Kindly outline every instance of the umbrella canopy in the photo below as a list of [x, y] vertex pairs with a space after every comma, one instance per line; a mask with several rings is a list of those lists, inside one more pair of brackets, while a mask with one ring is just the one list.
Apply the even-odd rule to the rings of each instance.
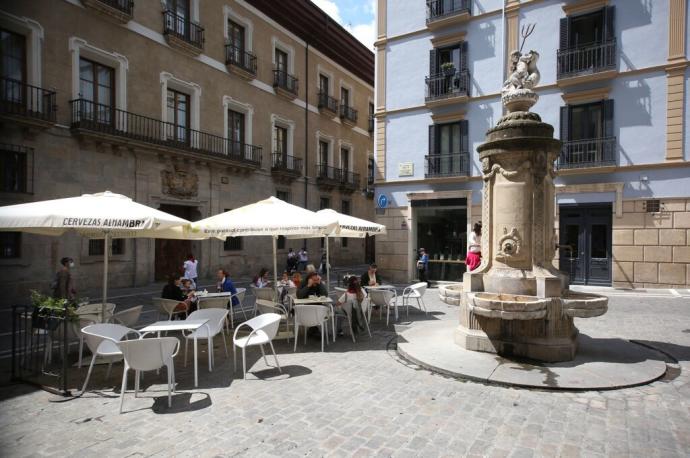
[[109, 247], [111, 238], [132, 238], [136, 237], [155, 238], [206, 238], [201, 235], [190, 235], [188, 229], [189, 221], [177, 217], [133, 201], [125, 196], [107, 191], [97, 194], [85, 194], [81, 196], [0, 207], [0, 231], [16, 231], [44, 235], [59, 236], [71, 230], [89, 238], [105, 238], [103, 285], [103, 307], [107, 299], [107, 286]]
[[85, 194], [81, 196], [0, 207], [0, 231], [19, 231], [37, 234], [58, 236], [72, 230], [90, 238], [104, 238], [106, 234], [114, 238], [157, 237], [164, 233], [173, 238], [187, 238], [187, 233], [182, 227], [190, 225], [189, 221], [133, 201], [125, 196], [107, 191], [97, 194]]
[[317, 214], [326, 218], [336, 219], [338, 226], [336, 233], [327, 234], [330, 236], [336, 236], [350, 238], [364, 238], [367, 234], [371, 236], [381, 234], [386, 234], [386, 226], [352, 216], [340, 213], [332, 209], [324, 209], [317, 212]]

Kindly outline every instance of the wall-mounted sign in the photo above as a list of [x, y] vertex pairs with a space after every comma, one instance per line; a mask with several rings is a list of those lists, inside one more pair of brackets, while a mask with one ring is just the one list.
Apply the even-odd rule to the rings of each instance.
[[379, 208], [385, 209], [387, 207], [388, 203], [388, 199], [386, 195], [384, 194], [380, 194], [377, 200], [377, 204]]
[[404, 163], [399, 163], [399, 177], [415, 176], [414, 175], [414, 163], [412, 162], [402, 162]]

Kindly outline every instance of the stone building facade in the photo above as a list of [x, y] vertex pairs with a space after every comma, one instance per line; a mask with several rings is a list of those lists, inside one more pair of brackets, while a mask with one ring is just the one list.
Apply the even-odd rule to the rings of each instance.
[[[6, 205], [110, 190], [193, 221], [274, 195], [312, 210], [328, 207], [364, 218], [373, 218], [373, 195], [369, 170], [373, 170], [372, 122], [374, 55], [308, 0], [285, 3], [255, 0], [179, 0], [157, 1], [103, 0], [41, 0], [3, 3], [0, 15], [3, 60], [0, 101], [2, 144], [1, 204]], [[225, 241], [117, 240], [113, 242], [109, 283], [114, 287], [148, 284], [178, 270], [189, 251], [200, 260], [200, 277], [209, 278], [221, 266], [236, 276], [249, 274], [271, 264], [270, 244], [258, 237]], [[56, 238], [2, 232], [0, 264], [3, 273], [0, 280], [6, 299], [25, 298], [29, 288], [46, 289], [62, 256], [75, 258], [78, 287], [86, 289], [100, 284], [104, 244], [72, 235]], [[331, 243], [332, 264], [360, 263], [373, 256], [373, 241], [355, 239]], [[299, 250], [303, 241], [279, 241], [280, 260], [291, 246]], [[322, 253], [319, 239], [306, 242], [315, 263]]]
[[555, 208], [557, 249], [554, 263], [571, 276], [572, 283], [626, 287], [654, 287], [687, 288], [690, 283], [690, 158], [688, 78], [688, 17], [686, 0], [633, 1], [619, 0], [378, 0], [376, 56], [376, 197], [378, 220], [388, 226], [388, 236], [378, 238], [377, 259], [382, 271], [391, 271], [395, 279], [405, 282], [415, 277], [415, 250], [423, 246], [430, 253], [432, 279], [457, 280], [465, 269], [463, 261], [471, 225], [481, 219], [482, 173], [476, 149], [503, 113], [499, 94], [510, 68], [511, 51], [520, 47], [522, 27], [537, 24], [523, 51], [537, 50], [541, 80], [536, 90], [540, 98], [532, 110], [555, 128], [555, 135], [563, 141], [563, 149], [557, 163]]

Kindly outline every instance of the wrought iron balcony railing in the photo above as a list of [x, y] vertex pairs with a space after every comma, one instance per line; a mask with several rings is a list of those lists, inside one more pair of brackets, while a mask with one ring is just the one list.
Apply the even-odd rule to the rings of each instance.
[[204, 28], [185, 17], [181, 16], [170, 10], [168, 10], [163, 12], [164, 18], [164, 35], [169, 36], [173, 36], [190, 44], [199, 49], [203, 49], [204, 41]]
[[425, 156], [425, 178], [431, 178], [461, 176], [469, 176], [469, 153], [465, 152], [459, 153], [443, 154], [432, 154]]
[[2, 77], [0, 80], [0, 113], [10, 115], [36, 119], [43, 121], [55, 123], [56, 117], [56, 92], [27, 84], [17, 80]]
[[374, 118], [373, 116], [369, 116], [368, 123], [368, 132], [371, 133], [374, 131]]
[[427, 0], [427, 11], [426, 22], [428, 23], [451, 16], [466, 13], [471, 14], [471, 8], [472, 0]]
[[603, 43], [595, 43], [588, 45], [580, 46], [567, 49], [562, 49], [557, 51], [557, 78], [560, 79], [602, 72], [608, 70], [616, 69], [616, 41], [614, 39]]
[[340, 169], [338, 168], [332, 167], [325, 164], [316, 164], [316, 178], [321, 180], [325, 180], [329, 181], [338, 182], [340, 181]]
[[294, 172], [300, 174], [302, 173], [302, 160], [303, 159], [288, 155], [278, 152], [272, 154], [272, 170]]
[[334, 113], [338, 113], [338, 101], [334, 98], [330, 96], [327, 93], [319, 91], [318, 96], [318, 108], [326, 109]]
[[617, 137], [605, 137], [603, 138], [569, 141], [563, 143], [561, 153], [556, 164], [558, 169], [567, 169], [593, 167], [612, 166], [617, 164]]
[[131, 16], [133, 15], [134, 4], [134, 0], [97, 0], [97, 1], [126, 15]]
[[298, 88], [298, 79], [292, 75], [283, 70], [274, 70], [274, 78], [273, 87], [280, 88], [293, 94], [297, 96]]
[[226, 65], [234, 65], [251, 74], [256, 76], [257, 70], [257, 58], [254, 54], [232, 44], [228, 44], [225, 46], [226, 52]]
[[453, 72], [437, 74], [426, 78], [426, 101], [430, 101], [447, 98], [463, 96], [469, 96], [470, 82], [470, 74], [468, 70], [456, 71]]
[[340, 106], [340, 117], [345, 119], [353, 123], [357, 122], [358, 115], [358, 111], [350, 106], [342, 104]]
[[226, 138], [121, 110], [109, 106], [97, 104], [82, 98], [70, 101], [72, 118], [71, 123], [72, 128], [116, 136], [139, 141], [223, 158], [259, 167], [262, 159], [262, 147], [236, 142]]
[[341, 185], [345, 187], [355, 189], [359, 187], [360, 179], [360, 175], [351, 171], [341, 169], [337, 169], [339, 170], [340, 180]]

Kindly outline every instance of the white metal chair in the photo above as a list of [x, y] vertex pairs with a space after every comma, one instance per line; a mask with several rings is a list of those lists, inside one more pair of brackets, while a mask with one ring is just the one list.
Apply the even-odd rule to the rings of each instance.
[[383, 309], [386, 308], [386, 324], [388, 327], [389, 321], [390, 309], [397, 306], [397, 294], [395, 290], [391, 289], [372, 289], [374, 288], [368, 290], [368, 295], [371, 305], [375, 305], [380, 307], [379, 314], [379, 319], [381, 319]]
[[[247, 306], [244, 301], [246, 293], [246, 289], [242, 288], [238, 288], [237, 293], [229, 297], [230, 317], [231, 327], [234, 328], [234, 317], [235, 313], [241, 312], [245, 320], [247, 320], [247, 311], [255, 315], [256, 310], [254, 305], [250, 306]], [[236, 306], [232, 304], [232, 298], [237, 298], [239, 302]]]
[[92, 303], [81, 305], [76, 309], [75, 314], [82, 318], [89, 319], [97, 323], [102, 323], [109, 322], [113, 315], [116, 305], [113, 303], [105, 303], [105, 315], [103, 316], [103, 303]]
[[229, 297], [207, 297], [199, 296], [197, 303], [197, 310], [206, 309], [228, 309]]
[[135, 383], [134, 396], [137, 397], [140, 384], [140, 373], [143, 371], [157, 370], [165, 366], [167, 370], [168, 392], [168, 407], [171, 407], [171, 395], [175, 388], [174, 358], [179, 351], [180, 341], [175, 337], [164, 337], [160, 338], [150, 338], [118, 342], [117, 346], [124, 358], [125, 363], [124, 367], [121, 391], [120, 414], [123, 409], [124, 396], [127, 386], [127, 374], [130, 368], [135, 370]]
[[289, 314], [286, 308], [282, 305], [276, 302], [273, 302], [260, 299], [256, 299], [256, 304], [257, 312], [260, 314], [274, 313], [280, 316], [281, 320], [285, 320], [287, 336], [288, 344], [290, 340], [289, 334], [290, 330], [289, 325]]
[[356, 341], [352, 326], [352, 320], [353, 308], [355, 305], [356, 299], [348, 298], [340, 307], [335, 307], [334, 312], [335, 321], [341, 320], [345, 320], [347, 322], [353, 343], [357, 342]]
[[369, 337], [372, 337], [370, 329], [371, 312], [372, 308], [371, 306], [371, 302], [368, 296], [360, 303], [363, 316]]
[[225, 332], [225, 325], [228, 313], [228, 309], [212, 308], [197, 310], [189, 315], [188, 319], [192, 320], [197, 319], [208, 319], [208, 326], [202, 326], [188, 334], [183, 331], [183, 335], [185, 338], [185, 357], [184, 362], [185, 368], [187, 363], [188, 343], [196, 337], [198, 342], [210, 339], [210, 347], [208, 350], [211, 356], [211, 366], [209, 370], [215, 365], [214, 354], [213, 337], [221, 333], [223, 338], [226, 358], [229, 357]]
[[153, 298], [152, 300], [154, 305], [159, 311], [159, 313], [167, 317], [168, 320], [172, 320], [173, 316], [178, 315], [187, 314], [186, 310], [175, 310], [180, 302], [175, 300], [160, 298]]
[[328, 341], [327, 329], [330, 318], [330, 307], [319, 305], [304, 304], [304, 305], [294, 305], [294, 337], [295, 341], [293, 351], [296, 351], [297, 345], [299, 326], [305, 327], [305, 344], [306, 344], [307, 333], [306, 328], [317, 326], [320, 327], [321, 339], [321, 345], [322, 353], [324, 350], [324, 338]]
[[417, 302], [419, 308], [424, 310], [425, 314], [429, 313], [423, 300], [423, 297], [427, 289], [427, 282], [419, 282], [407, 287], [403, 290], [402, 297], [402, 305], [406, 307], [406, 316], [410, 317], [409, 316], [409, 311], [410, 299], [415, 299]]
[[[243, 378], [246, 379], [246, 348], [250, 346], [259, 346], [261, 350], [264, 361], [268, 367], [268, 362], [262, 345], [269, 344], [275, 359], [276, 365], [281, 373], [282, 373], [272, 342], [277, 333], [281, 319], [280, 315], [273, 313], [265, 313], [257, 316], [239, 325], [236, 329], [233, 338], [233, 367], [236, 371], [236, 347], [242, 348], [243, 374]], [[250, 327], [251, 331], [248, 336], [239, 338], [237, 337], [238, 331], [244, 326]]]
[[85, 338], [86, 343], [93, 355], [81, 393], [85, 392], [97, 356], [102, 356], [109, 357], [110, 359], [106, 377], [109, 377], [112, 365], [113, 359], [120, 357], [122, 353], [117, 345], [118, 342], [131, 333], [141, 336], [139, 332], [135, 330], [121, 325], [109, 323], [97, 323], [84, 327], [81, 331]]
[[252, 289], [253, 293], [257, 300], [262, 300], [274, 302], [276, 301], [276, 290], [272, 287], [267, 287], [261, 288], [253, 287]]
[[132, 307], [118, 312], [113, 314], [111, 319], [114, 323], [122, 325], [128, 327], [133, 328], [137, 323], [140, 317], [141, 313], [143, 309], [143, 304], [138, 306]]

